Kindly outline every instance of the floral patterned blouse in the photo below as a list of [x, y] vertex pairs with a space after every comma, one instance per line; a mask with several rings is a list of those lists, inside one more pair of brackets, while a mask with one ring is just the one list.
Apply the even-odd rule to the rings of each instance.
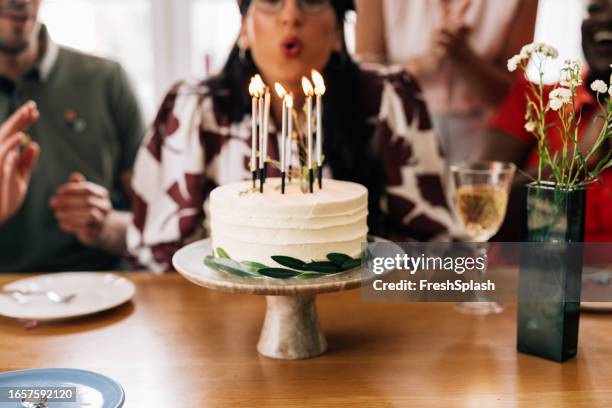
[[[180, 82], [173, 86], [164, 99], [158, 113], [141, 146], [134, 168], [133, 182], [134, 198], [134, 217], [127, 234], [128, 251], [135, 266], [159, 273], [172, 269], [171, 258], [175, 251], [188, 243], [207, 236], [209, 193], [219, 185], [250, 179], [251, 129], [251, 114], [246, 112], [241, 121], [229, 121], [229, 114], [219, 106], [228, 107], [230, 93], [223, 89], [212, 91], [208, 81], [195, 84]], [[385, 238], [397, 241], [416, 240], [449, 240], [461, 234], [451, 210], [445, 190], [446, 165], [441, 155], [418, 84], [404, 71], [380, 71], [362, 70], [362, 82], [372, 94], [368, 99], [371, 106], [367, 111], [374, 126], [377, 147], [383, 164], [386, 181], [380, 201], [380, 209], [388, 228]], [[271, 123], [267, 155], [278, 161], [280, 133]], [[324, 166], [324, 175], [334, 177], [329, 168]], [[272, 177], [278, 171], [270, 168]]]

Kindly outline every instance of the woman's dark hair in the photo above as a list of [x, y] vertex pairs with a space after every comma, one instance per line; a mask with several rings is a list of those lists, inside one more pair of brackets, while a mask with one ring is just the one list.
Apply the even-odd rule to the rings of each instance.
[[[385, 235], [380, 203], [385, 184], [384, 172], [381, 160], [377, 156], [374, 144], [374, 126], [366, 121], [373, 113], [363, 111], [365, 95], [361, 86], [362, 77], [360, 69], [350, 56], [345, 45], [342, 51], [333, 53], [324, 71], [327, 89], [325, 97], [323, 119], [325, 135], [323, 149], [326, 160], [330, 167], [334, 178], [359, 183], [367, 187], [369, 195], [369, 211], [368, 222], [371, 233]], [[242, 121], [245, 115], [250, 113], [251, 101], [247, 92], [249, 80], [258, 70], [249, 51], [241, 53], [236, 42], [221, 73], [208, 85], [215, 95], [214, 88], [228, 90], [231, 98], [221, 98], [215, 105], [229, 113], [231, 122]], [[354, 0], [331, 0], [337, 18], [339, 29], [343, 29], [346, 11], [354, 10]], [[244, 16], [252, 0], [239, 0], [240, 11]]]

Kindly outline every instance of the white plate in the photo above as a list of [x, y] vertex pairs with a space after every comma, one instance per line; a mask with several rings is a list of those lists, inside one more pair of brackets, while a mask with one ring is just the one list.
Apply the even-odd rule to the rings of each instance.
[[611, 312], [612, 310], [612, 302], [581, 302], [581, 310], [585, 311], [598, 312]]
[[113, 274], [89, 272], [73, 272], [69, 273], [46, 274], [16, 281], [4, 286], [5, 289], [14, 290], [37, 291], [52, 291], [61, 295], [66, 294], [77, 294], [72, 300], [66, 303], [55, 303], [40, 295], [28, 296], [26, 303], [21, 304], [9, 295], [0, 294], [0, 315], [18, 319], [44, 321], [59, 320], [84, 316], [107, 310], [118, 306], [132, 299], [135, 293], [135, 286], [128, 280]]
[[582, 274], [583, 278], [582, 287], [582, 299], [593, 299], [599, 301], [585, 301], [581, 302], [581, 308], [583, 311], [598, 312], [612, 312], [612, 297], [610, 301], [606, 301], [610, 296], [610, 288], [612, 285], [612, 271], [606, 268], [584, 266]]

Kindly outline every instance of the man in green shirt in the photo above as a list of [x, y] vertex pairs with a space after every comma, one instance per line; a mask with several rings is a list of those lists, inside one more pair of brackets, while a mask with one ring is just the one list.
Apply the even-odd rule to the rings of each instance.
[[36, 21], [41, 0], [0, 0], [0, 121], [4, 121], [29, 99], [36, 103], [40, 116], [27, 133], [40, 149], [38, 162], [31, 175], [23, 203], [12, 216], [0, 224], [0, 271], [37, 271], [104, 270], [118, 268], [125, 245], [125, 229], [130, 219], [129, 206], [131, 169], [144, 129], [139, 107], [125, 73], [117, 63], [58, 46], [50, 38], [45, 27]]

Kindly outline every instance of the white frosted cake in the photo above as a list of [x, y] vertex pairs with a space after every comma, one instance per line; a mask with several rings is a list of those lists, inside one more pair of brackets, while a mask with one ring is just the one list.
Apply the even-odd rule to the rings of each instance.
[[289, 185], [284, 196], [277, 187], [280, 183], [280, 179], [267, 179], [264, 194], [251, 191], [252, 182], [244, 182], [225, 185], [214, 189], [210, 196], [210, 225], [213, 248], [223, 248], [234, 260], [258, 262], [268, 265], [274, 262], [270, 258], [276, 255], [289, 256], [308, 262], [326, 260], [326, 255], [333, 252], [359, 257], [362, 250], [362, 244], [367, 238], [367, 190], [364, 186], [354, 183], [324, 179], [322, 190], [315, 189], [313, 194], [302, 193], [297, 185]]

